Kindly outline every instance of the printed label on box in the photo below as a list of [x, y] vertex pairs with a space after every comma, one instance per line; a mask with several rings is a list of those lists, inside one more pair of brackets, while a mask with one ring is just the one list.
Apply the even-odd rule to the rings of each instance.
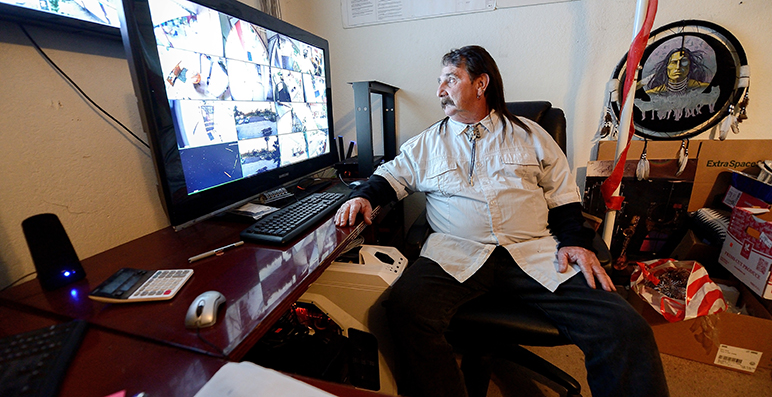
[[762, 354], [762, 352], [721, 344], [715, 359], [714, 364], [730, 368], [754, 373], [760, 361]]
[[766, 233], [761, 233], [759, 239], [764, 245], [768, 248], [772, 247], [772, 241]]
[[730, 186], [722, 202], [730, 207], [749, 207], [765, 209], [770, 208], [770, 205], [764, 201], [744, 192], [733, 186]]
[[724, 198], [723, 203], [731, 207], [735, 207], [740, 198], [743, 192], [737, 189], [732, 186], [730, 186]]

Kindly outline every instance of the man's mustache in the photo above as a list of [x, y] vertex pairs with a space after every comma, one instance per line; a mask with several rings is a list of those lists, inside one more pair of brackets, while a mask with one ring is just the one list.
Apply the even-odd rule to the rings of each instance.
[[443, 109], [447, 106], [449, 105], [451, 106], [455, 106], [455, 104], [451, 98], [447, 97], [443, 97], [442, 99], [441, 97], [441, 106]]

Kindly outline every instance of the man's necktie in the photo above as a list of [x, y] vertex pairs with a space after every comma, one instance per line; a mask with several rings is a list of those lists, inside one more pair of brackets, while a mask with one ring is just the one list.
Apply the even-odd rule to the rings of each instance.
[[481, 134], [480, 127], [480, 123], [474, 123], [476, 124], [466, 126], [466, 133], [472, 145], [471, 152], [471, 159], [469, 175], [469, 181], [470, 185], [473, 185], [473, 176], [476, 154], [476, 141], [480, 138]]

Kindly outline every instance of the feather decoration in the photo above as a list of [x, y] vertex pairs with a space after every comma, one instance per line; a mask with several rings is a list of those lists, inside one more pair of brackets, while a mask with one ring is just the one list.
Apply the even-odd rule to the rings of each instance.
[[681, 145], [678, 155], [678, 170], [674, 176], [680, 176], [685, 169], [688, 161], [688, 147], [689, 143], [688, 139], [683, 139]]
[[734, 105], [730, 105], [728, 115], [720, 122], [719, 131], [719, 139], [724, 142], [729, 132], [732, 129]]
[[609, 138], [612, 139], [617, 139], [617, 125], [618, 123], [612, 109], [612, 103], [619, 101], [619, 95], [618, 91], [619, 81], [618, 79], [612, 79], [607, 84], [608, 102], [604, 110], [604, 116], [601, 124], [600, 135], [599, 133], [601, 139]]
[[731, 128], [731, 120], [730, 116], [726, 116], [721, 122], [719, 128], [719, 140], [724, 141], [727, 137], [728, 133]]
[[729, 117], [731, 118], [731, 129], [734, 134], [739, 134], [739, 121], [737, 116], [733, 114], [732, 113]]
[[600, 135], [601, 138], [605, 138], [611, 136], [616, 136], [613, 132], [615, 128], [612, 117], [608, 108], [606, 108], [604, 119], [601, 130]]
[[738, 108], [739, 106], [740, 110], [737, 117], [738, 119], [738, 123], [748, 118], [747, 115], [747, 107], [749, 103], [749, 96], [747, 88], [746, 91], [742, 100], [738, 103]]
[[648, 140], [644, 140], [644, 147], [642, 151], [641, 157], [637, 165], [636, 174], [637, 180], [642, 181], [640, 180], [648, 179], [650, 170], [650, 166], [649, 162], [647, 158], [647, 148]]
[[714, 126], [710, 128], [709, 139], [711, 140], [715, 140], [719, 137], [717, 136], [718, 132], [718, 124], [715, 124]]

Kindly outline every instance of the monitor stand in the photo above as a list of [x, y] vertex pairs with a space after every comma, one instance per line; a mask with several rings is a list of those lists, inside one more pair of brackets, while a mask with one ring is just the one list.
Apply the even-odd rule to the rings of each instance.
[[[352, 177], [365, 178], [369, 177], [381, 162], [393, 159], [397, 153], [396, 138], [395, 103], [395, 94], [398, 88], [376, 81], [352, 82], [354, 91], [357, 149], [357, 156], [347, 158], [340, 147], [340, 156], [341, 160], [336, 166], [340, 174], [346, 177]], [[374, 150], [375, 143], [381, 143], [376, 140], [373, 118], [382, 120], [380, 128], [382, 132], [383, 155], [375, 155]], [[379, 114], [373, 106], [373, 96], [381, 96], [380, 105], [381, 110]]]

